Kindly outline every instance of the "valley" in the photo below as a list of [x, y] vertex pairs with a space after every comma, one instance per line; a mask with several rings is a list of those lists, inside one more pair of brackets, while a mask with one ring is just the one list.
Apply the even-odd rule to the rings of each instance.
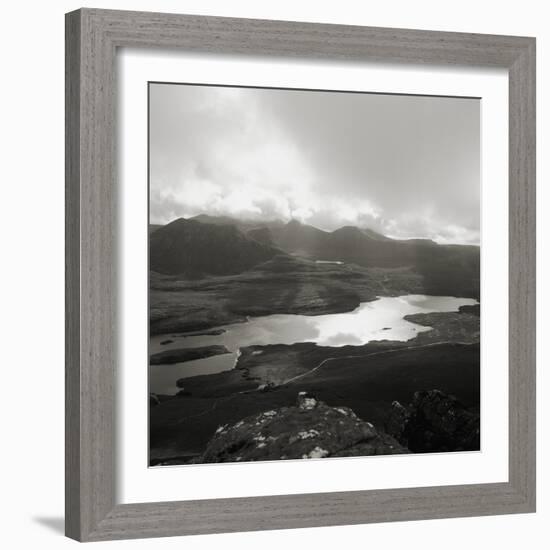
[[[330, 233], [295, 221], [259, 224], [209, 216], [201, 216], [150, 229], [150, 336], [166, 341], [177, 336], [213, 331], [219, 334], [220, 327], [274, 314], [317, 316], [350, 312], [379, 298], [411, 295], [444, 296], [479, 300], [479, 246], [439, 245], [425, 239], [394, 240], [367, 229], [345, 227]], [[405, 341], [382, 339], [361, 345], [326, 346], [307, 341], [290, 344], [241, 346], [234, 369], [173, 380], [179, 388], [177, 395], [157, 394], [150, 409], [150, 465], [188, 463], [202, 453], [218, 427], [264, 411], [293, 405], [299, 392], [311, 393], [331, 407], [349, 407], [357, 416], [383, 430], [395, 401], [408, 405], [417, 391], [437, 389], [453, 395], [475, 412], [479, 402], [479, 306], [465, 305], [454, 311], [438, 311], [405, 315], [405, 320], [428, 329]], [[225, 353], [219, 345], [197, 352], [183, 351], [171, 361]], [[158, 352], [151, 357], [151, 369], [163, 369], [163, 361]]]

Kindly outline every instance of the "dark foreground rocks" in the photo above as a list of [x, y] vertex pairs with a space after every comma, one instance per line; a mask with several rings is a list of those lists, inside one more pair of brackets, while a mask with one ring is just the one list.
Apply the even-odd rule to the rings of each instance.
[[480, 450], [480, 419], [478, 414], [469, 410], [453, 396], [437, 390], [415, 392], [412, 403], [408, 407], [404, 407], [398, 402], [392, 403], [392, 411], [385, 425], [386, 430], [402, 444], [415, 453], [430, 452], [471, 451]]
[[170, 364], [190, 361], [210, 357], [216, 355], [229, 353], [229, 351], [224, 345], [213, 345], [200, 347], [173, 349], [150, 355], [150, 365]]
[[[305, 344], [289, 346], [287, 351], [266, 347], [262, 354], [248, 355], [259, 363], [246, 362], [243, 367], [216, 374], [186, 378], [183, 384], [188, 396], [161, 396], [161, 405], [150, 407], [150, 461], [165, 463], [170, 456], [174, 459], [170, 464], [186, 464], [191, 457], [202, 456], [218, 428], [223, 424], [233, 425], [244, 419], [266, 411], [295, 406], [297, 393], [304, 391], [313, 393], [317, 398], [332, 407], [348, 407], [360, 418], [371, 422], [379, 432], [390, 433], [386, 425], [389, 416], [393, 410], [392, 403], [397, 400], [408, 410], [408, 405], [413, 402], [415, 392], [435, 388], [455, 397], [470, 411], [475, 413], [479, 412], [480, 355], [479, 344], [466, 344], [447, 343], [408, 349], [392, 348], [391, 343], [380, 343], [362, 348], [333, 348], [341, 357], [330, 361], [321, 368], [290, 383], [258, 389], [286, 369], [286, 365], [293, 365], [282, 377], [288, 379], [313, 368], [327, 356], [327, 349]], [[355, 358], [348, 357], [358, 352], [362, 355]]]
[[401, 445], [391, 436], [375, 429], [373, 425], [358, 418], [352, 410], [346, 407], [331, 407], [302, 392], [296, 406], [265, 411], [245, 418], [235, 424], [220, 426], [211, 440], [202, 456], [194, 458], [193, 462], [201, 463], [335, 457], [393, 454], [408, 453], [407, 449]]

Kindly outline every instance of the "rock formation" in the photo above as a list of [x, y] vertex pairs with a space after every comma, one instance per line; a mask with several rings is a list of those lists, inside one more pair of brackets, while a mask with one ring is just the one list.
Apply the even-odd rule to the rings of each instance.
[[233, 425], [220, 426], [201, 457], [194, 460], [201, 463], [335, 457], [393, 454], [408, 453], [407, 449], [401, 445], [392, 437], [375, 429], [373, 425], [358, 418], [352, 410], [346, 407], [332, 407], [303, 392], [299, 394], [296, 406], [270, 410], [245, 418]]
[[411, 403], [407, 409], [397, 402], [392, 403], [392, 411], [386, 423], [385, 429], [402, 444], [415, 453], [430, 452], [466, 451], [480, 450], [480, 415], [465, 408], [454, 396], [446, 394], [438, 390], [416, 392]]

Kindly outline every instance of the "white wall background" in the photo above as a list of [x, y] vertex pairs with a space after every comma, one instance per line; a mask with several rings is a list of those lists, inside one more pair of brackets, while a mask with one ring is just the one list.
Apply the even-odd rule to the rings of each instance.
[[[52, 4], [34, 0], [3, 5], [0, 37], [3, 75], [0, 93], [2, 144], [1, 198], [2, 280], [1, 316], [3, 389], [0, 401], [2, 429], [0, 504], [2, 521], [1, 545], [8, 548], [62, 549], [77, 544], [63, 537], [63, 324], [64, 108], [64, 12], [82, 7], [79, 0], [60, 0]], [[454, 3], [428, 0], [389, 0], [382, 2], [272, 0], [257, 2], [250, 0], [185, 0], [177, 1], [127, 0], [96, 1], [88, 7], [159, 11], [457, 31], [537, 36], [538, 44], [538, 140], [539, 282], [550, 278], [549, 245], [543, 235], [550, 233], [550, 222], [544, 211], [550, 206], [548, 182], [550, 141], [549, 128], [550, 29], [544, 1], [525, 0], [521, 2], [466, 0]], [[548, 288], [539, 284], [538, 464], [539, 512], [531, 515], [445, 520], [361, 526], [105, 543], [117, 548], [176, 548], [185, 544], [187, 549], [239, 548], [239, 550], [307, 546], [332, 549], [336, 546], [427, 549], [444, 547], [448, 550], [490, 546], [506, 549], [546, 547], [550, 517], [549, 463], [550, 452], [548, 432], [550, 379], [543, 367], [550, 364], [550, 354], [543, 341], [550, 328], [542, 307], [550, 305]]]

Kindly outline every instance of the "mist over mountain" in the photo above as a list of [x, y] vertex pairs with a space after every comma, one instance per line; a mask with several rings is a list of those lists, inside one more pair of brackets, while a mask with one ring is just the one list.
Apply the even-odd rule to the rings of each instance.
[[273, 237], [272, 232], [268, 227], [261, 227], [257, 228], [251, 229], [246, 232], [247, 236], [260, 243], [271, 246], [274, 245]]
[[244, 231], [247, 231], [252, 229], [281, 227], [285, 225], [285, 222], [276, 219], [270, 220], [266, 220], [238, 219], [233, 217], [220, 215], [221, 216], [216, 216], [205, 214], [200, 214], [187, 219], [203, 223], [217, 225], [233, 225]]
[[151, 221], [165, 223], [179, 216], [188, 218], [199, 213], [230, 216], [240, 219], [297, 219], [330, 232], [346, 224], [372, 229], [399, 238], [426, 236], [442, 243], [479, 243], [480, 141], [480, 101], [472, 98], [431, 97], [196, 86], [177, 86], [154, 84], [150, 87], [151, 116], [150, 139], [151, 181], [150, 205]]
[[346, 226], [330, 232], [293, 220], [287, 223], [272, 220], [267, 226], [257, 222], [237, 220], [226, 216], [220, 217], [200, 215], [188, 220], [181, 218], [153, 231], [150, 241], [150, 268], [162, 274], [195, 276], [206, 275], [227, 275], [240, 273], [281, 254], [315, 260], [342, 262], [369, 268], [391, 268], [408, 267], [423, 275], [426, 290], [434, 294], [449, 294], [451, 290], [458, 294], [479, 297], [480, 247], [468, 245], [441, 245], [427, 239], [395, 240], [369, 229]]

